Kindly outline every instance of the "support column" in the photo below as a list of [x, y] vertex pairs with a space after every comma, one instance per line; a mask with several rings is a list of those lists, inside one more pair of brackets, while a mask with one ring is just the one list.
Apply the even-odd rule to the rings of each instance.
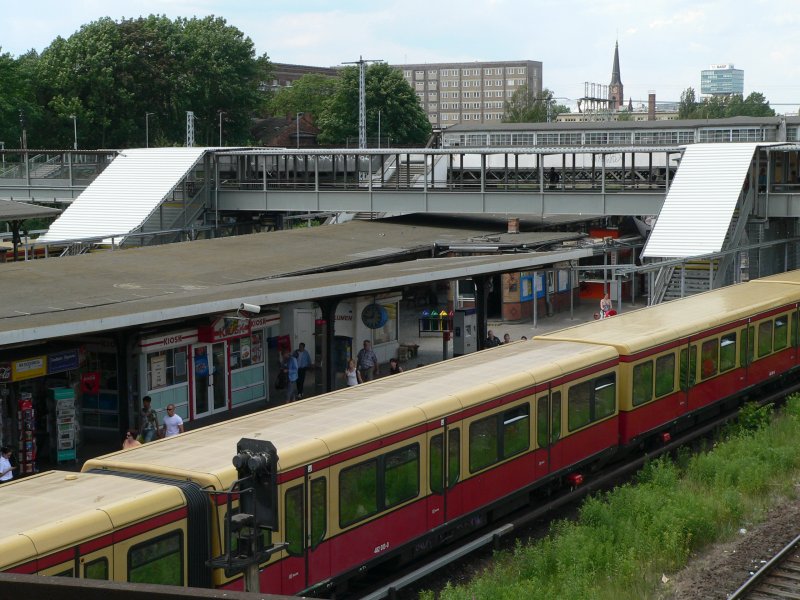
[[118, 406], [121, 429], [119, 433], [121, 434], [129, 427], [134, 427], [138, 428], [139, 424], [135, 422], [133, 416], [138, 414], [137, 407], [131, 406], [132, 400], [130, 392], [131, 388], [129, 380], [129, 359], [130, 353], [128, 352], [129, 336], [128, 331], [121, 331], [115, 334], [115, 340], [117, 367], [117, 388]]
[[482, 276], [478, 277], [473, 277], [475, 288], [476, 316], [478, 346], [478, 350], [485, 349], [485, 341], [487, 337], [487, 315], [488, 287], [487, 276]]
[[339, 298], [329, 298], [316, 301], [321, 311], [321, 315], [326, 324], [325, 331], [325, 338], [323, 342], [324, 353], [322, 362], [323, 382], [323, 392], [328, 392], [334, 390], [335, 376], [335, 369], [333, 364], [334, 348], [335, 313], [339, 302]]

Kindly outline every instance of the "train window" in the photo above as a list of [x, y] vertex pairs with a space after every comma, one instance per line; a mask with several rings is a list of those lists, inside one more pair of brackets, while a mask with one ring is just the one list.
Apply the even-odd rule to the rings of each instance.
[[616, 404], [616, 378], [614, 373], [597, 378], [595, 381], [594, 398], [594, 412], [591, 420], [596, 420], [604, 418], [611, 415], [615, 412]]
[[703, 342], [701, 348], [701, 379], [707, 379], [716, 375], [718, 371], [719, 353], [719, 343], [717, 338]]
[[448, 431], [448, 487], [452, 488], [460, 479], [460, 430], [456, 428]]
[[760, 358], [766, 356], [772, 352], [773, 342], [773, 322], [769, 319], [758, 324], [758, 357]]
[[498, 460], [498, 435], [496, 417], [493, 416], [471, 423], [469, 433], [469, 456], [470, 472], [474, 473], [497, 462]]
[[505, 412], [503, 416], [502, 442], [503, 444], [502, 457], [507, 458], [525, 451], [530, 447], [530, 407], [527, 403]]
[[74, 577], [74, 568], [70, 568], [66, 570], [58, 573], [52, 576], [59, 577]]
[[297, 485], [286, 491], [285, 496], [284, 512], [285, 528], [285, 541], [288, 545], [286, 549], [290, 555], [301, 555], [303, 551], [303, 485]]
[[637, 406], [653, 400], [653, 361], [650, 360], [634, 366], [633, 370], [632, 399], [632, 405]]
[[98, 580], [108, 580], [109, 571], [108, 558], [102, 557], [89, 562], [84, 565], [84, 578]]
[[183, 586], [183, 537], [181, 531], [176, 531], [133, 546], [128, 553], [128, 581], [134, 583], [153, 583], [167, 585]]
[[656, 369], [655, 376], [655, 394], [657, 398], [670, 393], [674, 390], [675, 366], [675, 354], [669, 354], [657, 358], [655, 365]]
[[327, 531], [327, 483], [326, 478], [320, 478], [314, 479], [311, 483], [311, 498], [310, 502], [311, 514], [311, 547], [314, 548], [320, 544], [324, 539]]
[[592, 380], [572, 386], [569, 390], [568, 395], [568, 425], [570, 432], [591, 423]]
[[683, 349], [681, 351], [680, 364], [680, 385], [682, 391], [686, 391], [695, 385], [696, 381], [697, 346], [691, 345], [689, 350]]
[[797, 347], [800, 343], [800, 337], [798, 333], [798, 313], [793, 311], [791, 314], [791, 342], [793, 347]]
[[730, 333], [722, 336], [720, 341], [719, 362], [719, 369], [721, 373], [732, 369], [736, 366], [736, 333]]
[[384, 458], [384, 500], [383, 507], [387, 508], [419, 496], [419, 445], [415, 444], [386, 454]]
[[429, 458], [429, 480], [431, 491], [438, 494], [443, 491], [444, 471], [443, 440], [443, 435], [439, 434], [432, 437], [430, 441]]
[[788, 319], [787, 315], [781, 315], [775, 318], [774, 331], [774, 350], [776, 351], [785, 348], [788, 343]]
[[339, 483], [340, 517], [340, 525], [344, 527], [374, 514], [378, 512], [377, 493], [377, 478], [378, 468], [377, 459], [372, 459], [341, 471]]

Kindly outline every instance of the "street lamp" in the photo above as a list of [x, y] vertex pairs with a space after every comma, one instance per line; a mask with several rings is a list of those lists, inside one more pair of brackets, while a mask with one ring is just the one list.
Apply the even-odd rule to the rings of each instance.
[[150, 116], [156, 114], [153, 112], [146, 112], [145, 118], [146, 126], [146, 148], [149, 148], [149, 118]]
[[299, 150], [300, 144], [300, 119], [304, 114], [304, 112], [298, 112], [296, 115], [296, 146]]
[[222, 139], [223, 141], [222, 134], [222, 123], [223, 115], [226, 113], [220, 110], [219, 113], [219, 146], [221, 147], [223, 146]]
[[73, 114], [69, 116], [73, 121], [74, 133], [74, 144], [73, 149], [76, 150], [78, 149], [77, 136], [77, 120], [76, 115]]
[[380, 149], [381, 145], [381, 112], [382, 111], [378, 110], [378, 149]]

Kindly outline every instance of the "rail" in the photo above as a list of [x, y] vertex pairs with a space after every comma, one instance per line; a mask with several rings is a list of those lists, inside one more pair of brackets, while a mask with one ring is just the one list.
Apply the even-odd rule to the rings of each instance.
[[751, 598], [797, 599], [800, 595], [800, 560], [796, 553], [800, 545], [800, 536], [797, 536], [781, 550], [730, 596], [727, 600], [742, 600], [746, 598]]

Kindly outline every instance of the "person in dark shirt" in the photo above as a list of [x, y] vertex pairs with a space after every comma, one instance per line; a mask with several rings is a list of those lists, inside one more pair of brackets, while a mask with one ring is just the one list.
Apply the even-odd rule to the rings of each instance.
[[484, 344], [486, 348], [490, 348], [495, 347], [501, 345], [501, 342], [499, 338], [495, 336], [493, 330], [488, 330], [486, 339]]

